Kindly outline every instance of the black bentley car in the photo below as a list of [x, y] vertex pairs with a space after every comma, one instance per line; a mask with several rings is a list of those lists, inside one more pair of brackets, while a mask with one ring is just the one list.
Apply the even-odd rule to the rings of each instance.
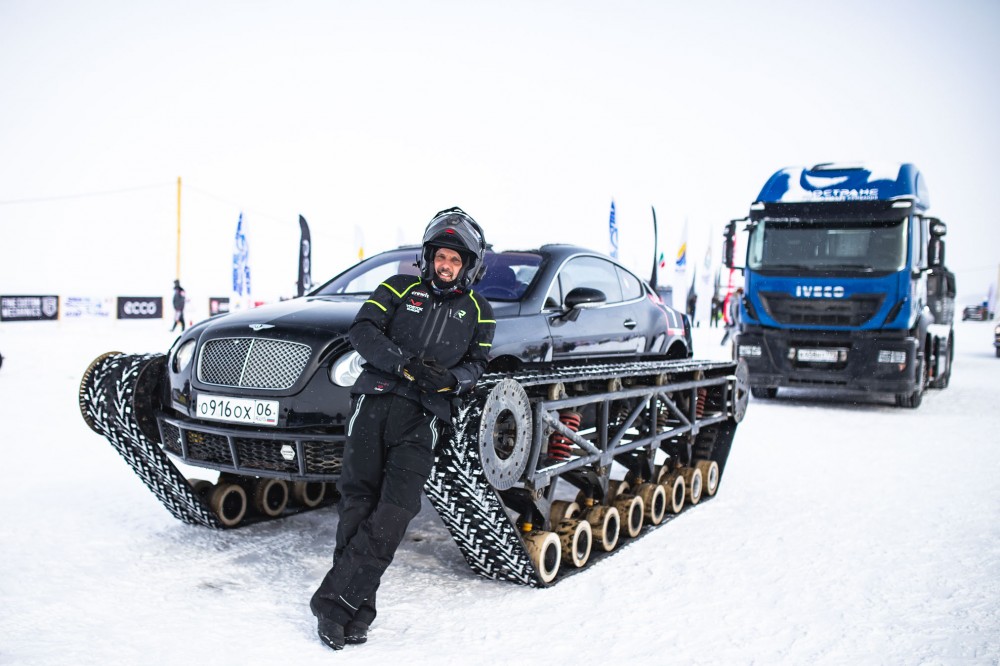
[[[167, 451], [193, 465], [224, 471], [238, 471], [294, 479], [323, 478], [336, 471], [326, 469], [319, 457], [311, 463], [309, 439], [318, 444], [340, 438], [350, 401], [349, 392], [364, 362], [351, 347], [345, 334], [361, 304], [380, 282], [397, 273], [417, 274], [418, 246], [390, 250], [361, 261], [303, 297], [240, 312], [216, 316], [189, 328], [172, 346], [167, 361], [164, 403], [170, 409], [157, 413], [157, 424]], [[604, 255], [571, 245], [547, 245], [535, 250], [486, 253], [486, 276], [473, 288], [491, 301], [497, 322], [489, 370], [505, 372], [536, 364], [631, 358], [683, 359], [692, 357], [690, 329], [686, 316], [666, 306], [644, 280]], [[288, 438], [288, 447], [280, 447], [283, 460], [274, 455], [275, 441]]]

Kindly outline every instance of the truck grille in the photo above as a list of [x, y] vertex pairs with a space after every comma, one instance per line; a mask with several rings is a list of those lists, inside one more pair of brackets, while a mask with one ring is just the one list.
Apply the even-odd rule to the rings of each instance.
[[311, 354], [311, 349], [308, 345], [264, 338], [224, 338], [208, 341], [201, 350], [198, 371], [198, 379], [204, 383], [222, 386], [278, 390], [290, 388], [299, 378]]
[[862, 325], [870, 321], [878, 311], [885, 297], [881, 295], [865, 295], [834, 299], [794, 298], [782, 293], [774, 292], [761, 292], [761, 299], [764, 309], [778, 323], [792, 325], [846, 326], [854, 327]]

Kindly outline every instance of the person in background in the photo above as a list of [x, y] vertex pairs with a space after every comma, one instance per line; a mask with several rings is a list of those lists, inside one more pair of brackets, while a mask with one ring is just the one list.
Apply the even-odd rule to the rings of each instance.
[[480, 226], [458, 207], [438, 212], [425, 229], [419, 261], [420, 275], [398, 274], [379, 285], [361, 307], [348, 333], [351, 344], [365, 361], [362, 373], [352, 388], [352, 407], [338, 488], [341, 495], [333, 565], [310, 600], [310, 609], [317, 618], [319, 639], [333, 649], [366, 642], [368, 628], [376, 616], [376, 591], [413, 517], [420, 511], [423, 486], [432, 469], [434, 443], [439, 439], [441, 423], [451, 423], [452, 400], [471, 391], [485, 370], [496, 324], [489, 302], [470, 288], [483, 276], [486, 242]]
[[185, 329], [184, 310], [186, 302], [186, 292], [181, 286], [179, 280], [175, 279], [173, 285], [173, 296], [172, 303], [175, 311], [173, 327], [169, 330], [173, 333], [179, 322], [182, 333]]
[[742, 300], [744, 291], [741, 287], [728, 297], [728, 308], [726, 320], [725, 333], [720, 344], [724, 346], [730, 339], [735, 345], [735, 339], [738, 332], [741, 317], [740, 314], [740, 304]]

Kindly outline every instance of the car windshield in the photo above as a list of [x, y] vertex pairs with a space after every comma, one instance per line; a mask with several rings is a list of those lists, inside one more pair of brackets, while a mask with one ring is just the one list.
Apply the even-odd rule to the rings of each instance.
[[[318, 289], [313, 295], [368, 295], [381, 283], [394, 274], [419, 275], [419, 270], [416, 264], [420, 248], [409, 248], [382, 253], [357, 264]], [[501, 253], [487, 252], [485, 259], [487, 270], [481, 281], [473, 289], [492, 301], [517, 301], [522, 297], [537, 274], [542, 258], [539, 254], [528, 252], [505, 252]]]
[[906, 257], [907, 226], [904, 219], [889, 221], [850, 221], [846, 220], [802, 221], [764, 220], [750, 234], [748, 267], [758, 270], [796, 270], [880, 272], [899, 271], [904, 264]]

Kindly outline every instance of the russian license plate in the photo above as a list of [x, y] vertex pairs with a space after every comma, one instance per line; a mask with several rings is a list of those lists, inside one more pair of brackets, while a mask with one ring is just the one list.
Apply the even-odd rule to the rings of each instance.
[[799, 349], [797, 352], [797, 360], [807, 362], [818, 362], [833, 363], [838, 361], [838, 350], [834, 349]]
[[279, 401], [275, 400], [263, 400], [222, 396], [214, 396], [198, 395], [196, 401], [196, 414], [200, 418], [252, 425], [266, 425], [273, 426], [277, 425]]

